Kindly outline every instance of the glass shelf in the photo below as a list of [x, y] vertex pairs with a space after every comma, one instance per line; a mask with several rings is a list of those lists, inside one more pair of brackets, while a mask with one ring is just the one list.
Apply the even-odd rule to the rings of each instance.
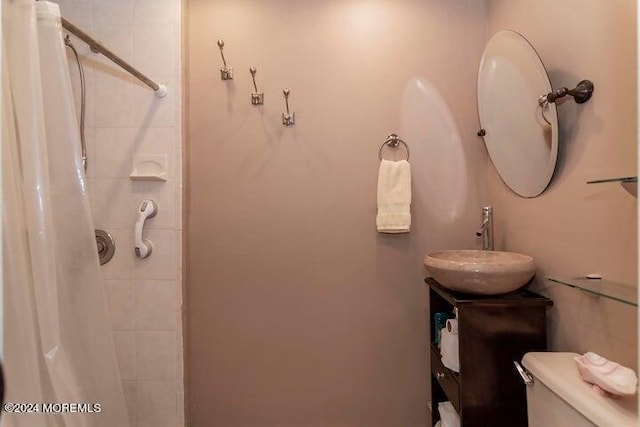
[[624, 177], [604, 179], [587, 181], [587, 184], [591, 184], [610, 183], [616, 182], [620, 184], [628, 193], [637, 198], [637, 176], [627, 176], [629, 177]]
[[627, 285], [603, 279], [572, 278], [562, 278], [544, 277], [550, 281], [565, 286], [581, 290], [581, 291], [613, 300], [638, 308], [637, 287]]
[[587, 184], [610, 183], [610, 182], [631, 183], [637, 183], [638, 179], [637, 180], [637, 176], [631, 176], [629, 177], [624, 177], [614, 178], [595, 180], [587, 181]]

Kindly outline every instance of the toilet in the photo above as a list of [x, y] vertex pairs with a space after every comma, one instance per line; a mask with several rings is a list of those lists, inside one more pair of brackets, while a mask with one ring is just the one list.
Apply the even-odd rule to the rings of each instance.
[[526, 389], [528, 416], [528, 423], [530, 427], [589, 427], [593, 426], [612, 427], [638, 426], [638, 417], [637, 396], [621, 398], [615, 398], [602, 396], [595, 391], [591, 385], [583, 381], [578, 372], [574, 358], [579, 354], [564, 352], [534, 352], [525, 354], [522, 360], [522, 364], [533, 378], [533, 383], [527, 385]]

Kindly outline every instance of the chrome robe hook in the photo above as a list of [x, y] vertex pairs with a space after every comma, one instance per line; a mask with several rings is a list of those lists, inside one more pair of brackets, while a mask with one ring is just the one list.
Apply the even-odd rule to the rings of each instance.
[[251, 95], [251, 101], [252, 105], [263, 105], [264, 103], [264, 93], [258, 91], [256, 83], [255, 78], [257, 71], [258, 70], [254, 67], [250, 67], [250, 72], [252, 76], [254, 91]]
[[225, 59], [223, 50], [224, 46], [224, 42], [223, 40], [219, 40], [218, 39], [217, 44], [219, 48], [223, 63], [223, 67], [220, 68], [221, 75], [221, 79], [224, 80], [232, 80], [233, 78], [233, 68], [227, 67], [226, 61]]
[[289, 108], [288, 99], [290, 94], [290, 90], [288, 89], [284, 89], [283, 92], [285, 98], [286, 108], [286, 113], [282, 113], [282, 122], [284, 126], [290, 126], [295, 124], [295, 112], [291, 113], [290, 112]]

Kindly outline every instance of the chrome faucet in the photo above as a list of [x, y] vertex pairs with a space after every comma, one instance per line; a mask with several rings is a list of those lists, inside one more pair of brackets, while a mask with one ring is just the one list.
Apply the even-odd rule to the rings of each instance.
[[476, 237], [483, 237], [482, 250], [494, 250], [493, 233], [493, 214], [492, 207], [484, 206], [482, 213], [482, 219], [483, 221], [480, 228], [476, 233]]

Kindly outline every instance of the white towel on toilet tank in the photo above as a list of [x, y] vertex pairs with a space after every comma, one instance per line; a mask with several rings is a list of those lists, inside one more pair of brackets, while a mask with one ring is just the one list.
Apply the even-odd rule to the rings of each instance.
[[378, 232], [385, 233], [407, 233], [410, 231], [411, 219], [410, 209], [411, 197], [411, 174], [410, 165], [407, 160], [395, 161], [381, 160], [378, 177], [377, 198], [378, 209], [376, 221]]

